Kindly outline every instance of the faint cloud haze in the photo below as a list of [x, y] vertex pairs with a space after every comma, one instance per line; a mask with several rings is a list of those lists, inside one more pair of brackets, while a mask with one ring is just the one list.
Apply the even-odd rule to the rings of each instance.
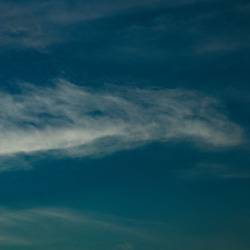
[[[143, 230], [143, 228], [137, 225], [139, 224], [128, 219], [116, 217], [115, 218], [111, 215], [104, 215], [96, 213], [92, 213], [90, 214], [64, 208], [51, 207], [27, 209], [11, 209], [0, 207], [0, 247], [3, 249], [11, 247], [22, 247], [36, 249], [53, 249], [55, 242], [60, 249], [67, 249], [70, 245], [72, 248], [72, 241], [75, 243], [73, 248], [77, 247], [77, 249], [100, 249], [98, 244], [108, 237], [111, 249], [134, 249], [133, 245], [129, 243], [119, 244], [127, 239], [138, 242], [145, 241], [152, 244], [156, 239]], [[93, 236], [96, 240], [96, 241], [89, 240], [89, 236], [92, 240]], [[104, 249], [108, 249], [104, 242]]]

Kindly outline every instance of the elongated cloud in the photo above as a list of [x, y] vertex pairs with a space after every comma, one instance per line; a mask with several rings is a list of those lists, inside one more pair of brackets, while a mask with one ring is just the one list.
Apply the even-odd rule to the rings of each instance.
[[124, 11], [128, 11], [134, 8], [151, 9], [164, 8], [174, 6], [180, 6], [197, 2], [203, 2], [204, 0], [178, 0], [172, 1], [154, 0], [138, 0], [134, 1], [128, 0], [113, 1], [109, 0], [101, 1], [78, 0], [74, 1], [63, 1], [54, 0], [50, 1], [27, 1], [23, 2], [17, 1], [0, 1], [0, 19], [1, 23], [0, 28], [0, 33], [1, 37], [0, 42], [0, 46], [14, 46], [24, 48], [34, 48], [44, 52], [47, 47], [54, 44], [69, 42], [71, 35], [65, 35], [65, 25], [70, 25], [112, 16]]
[[189, 139], [220, 147], [233, 146], [241, 143], [241, 128], [229, 120], [223, 111], [219, 112], [222, 108], [218, 101], [212, 98], [206, 97], [191, 91], [177, 90], [122, 89], [104, 90], [90, 90], [73, 84], [60, 79], [54, 87], [37, 87], [23, 84], [21, 94], [0, 93], [0, 105], [1, 109], [0, 120], [0, 156], [9, 155], [19, 153], [29, 153], [37, 151], [60, 150], [68, 154], [89, 155], [100, 154], [130, 148], [156, 141], [161, 141]]
[[[124, 249], [123, 246], [133, 246], [125, 241], [129, 240], [134, 241], [146, 241], [152, 244], [156, 239], [146, 232], [140, 224], [141, 222], [123, 218], [115, 217], [111, 215], [106, 215], [94, 213], [90, 214], [63, 208], [39, 208], [16, 210], [5, 208], [0, 208], [0, 245], [1, 249], [8, 249], [12, 247], [18, 248], [37, 249], [74, 249], [76, 245], [81, 249], [98, 249], [100, 240], [105, 239], [109, 241], [101, 249], [109, 249], [110, 245], [113, 247], [110, 249]], [[147, 222], [142, 222], [143, 226], [154, 226], [154, 224]]]
[[[88, 213], [60, 207], [44, 207], [20, 209], [2, 208], [1, 206], [0, 211], [0, 249], [63, 249], [99, 249], [108, 250], [112, 249], [116, 250], [127, 249], [143, 249], [147, 250], [156, 249], [176, 249], [180, 246], [184, 248], [192, 244], [193, 249], [205, 249], [208, 243], [213, 246], [224, 246], [228, 249], [233, 246], [231, 249], [236, 249], [241, 243], [242, 238], [238, 239], [231, 238], [232, 232], [227, 230], [221, 230], [216, 234], [209, 235], [201, 229], [203, 225], [198, 225], [190, 220], [183, 227], [183, 221], [176, 220], [166, 223], [160, 223], [156, 221], [143, 221], [135, 219], [123, 218], [111, 215], [94, 213]], [[247, 230], [248, 220], [242, 215], [235, 221], [234, 217], [233, 225], [243, 225], [243, 229]], [[208, 225], [213, 229], [218, 229], [218, 222], [213, 221]], [[184, 240], [181, 245], [176, 243], [180, 238]], [[233, 232], [237, 235], [238, 230], [232, 227]], [[190, 229], [191, 233], [187, 233], [187, 228]], [[230, 218], [228, 223], [232, 223]]]

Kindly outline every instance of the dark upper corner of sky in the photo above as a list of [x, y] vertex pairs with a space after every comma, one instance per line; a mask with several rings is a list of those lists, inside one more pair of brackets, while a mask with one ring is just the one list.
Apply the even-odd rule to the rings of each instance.
[[176, 1], [110, 1], [34, 1], [7, 1], [1, 3], [5, 12], [2, 16], [0, 51], [1, 56], [0, 63], [2, 70], [0, 78], [1, 83], [18, 80], [28, 81], [36, 83], [44, 82], [57, 77], [64, 77], [76, 82], [107, 81], [147, 80], [161, 85], [167, 82], [169, 87], [176, 87], [180, 84], [185, 87], [198, 88], [218, 86], [234, 86], [236, 83], [244, 89], [249, 81], [249, 14], [250, 8], [246, 1], [186, 1], [182, 0]]

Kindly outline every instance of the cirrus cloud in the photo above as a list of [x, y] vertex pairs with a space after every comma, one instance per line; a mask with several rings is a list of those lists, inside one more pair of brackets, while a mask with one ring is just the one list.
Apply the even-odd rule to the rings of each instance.
[[46, 152], [52, 150], [59, 151], [65, 155], [74, 155], [81, 156], [103, 154], [114, 152], [118, 150], [129, 149], [157, 141], [162, 142], [172, 140], [189, 140], [216, 147], [236, 146], [242, 142], [242, 128], [228, 119], [225, 109], [219, 101], [213, 98], [205, 96], [199, 92], [176, 89], [161, 89], [157, 90], [147, 89], [111, 88], [95, 90], [78, 86], [61, 79], [52, 87], [38, 87], [28, 84], [22, 84], [20, 93], [0, 93], [0, 105], [1, 109], [0, 120], [0, 156], [6, 156], [21, 153], [29, 153], [41, 151]]

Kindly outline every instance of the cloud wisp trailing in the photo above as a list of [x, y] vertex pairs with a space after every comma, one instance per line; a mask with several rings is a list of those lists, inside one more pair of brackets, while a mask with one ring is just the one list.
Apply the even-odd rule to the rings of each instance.
[[166, 9], [178, 6], [188, 6], [200, 2], [202, 3], [207, 1], [201, 0], [171, 0], [167, 1], [159, 0], [138, 0], [134, 1], [122, 0], [115, 2], [110, 0], [100, 1], [79, 0], [69, 1], [61, 1], [55, 0], [49, 1], [45, 0], [40, 2], [32, 1], [27, 1], [23, 2], [17, 1], [1, 1], [0, 6], [0, 21], [1, 19], [0, 32], [1, 37], [0, 44], [2, 46], [13, 46], [19, 48], [30, 48], [37, 49], [41, 51], [47, 51], [46, 49], [52, 45], [64, 43], [70, 41], [71, 34], [65, 35], [65, 26], [83, 23], [100, 19], [114, 16], [125, 12], [129, 13], [134, 10], [138, 9], [145, 10], [153, 10]]
[[[68, 209], [48, 207], [25, 209], [10, 209], [1, 207], [0, 210], [0, 244], [1, 248], [8, 249], [14, 247], [25, 247], [25, 249], [55, 249], [55, 245], [57, 249], [68, 249], [73, 247], [88, 249], [99, 249], [99, 242], [104, 238], [109, 237], [110, 241], [103, 249], [124, 249], [123, 246], [132, 246], [132, 244], [126, 243], [128, 239], [132, 241], [141, 241], [154, 242], [155, 238], [150, 235], [142, 229], [139, 222], [124, 218], [115, 217], [111, 215], [104, 215], [96, 213], [86, 213]], [[151, 222], [144, 222], [143, 226], [147, 225], [152, 226]], [[108, 248], [110, 244], [113, 248]]]
[[133, 148], [139, 145], [144, 145], [156, 141], [162, 142], [172, 140], [191, 140], [216, 147], [225, 147], [239, 145], [242, 139], [242, 129], [228, 119], [221, 104], [217, 100], [192, 91], [180, 90], [166, 90], [111, 88], [104, 90], [93, 90], [78, 86], [64, 80], [58, 80], [54, 87], [36, 87], [32, 85], [22, 85], [20, 93], [13, 94], [4, 92], [0, 93], [0, 105], [1, 109], [0, 120], [0, 156], [6, 156], [21, 153], [30, 153], [38, 151], [44, 151], [55, 150], [65, 155], [71, 155], [84, 156], [110, 153], [120, 150]]
[[[232, 235], [232, 231], [219, 231], [212, 235], [205, 232], [200, 224], [195, 222], [183, 226], [183, 222], [177, 221], [166, 223], [160, 223], [156, 221], [141, 221], [137, 219], [125, 218], [108, 214], [104, 214], [96, 212], [91, 213], [77, 210], [60, 207], [43, 207], [16, 209], [5, 207], [0, 207], [0, 245], [1, 249], [118, 249], [178, 249], [179, 246], [183, 247], [188, 246], [192, 243], [194, 245], [193, 249], [200, 249], [206, 247], [208, 243], [213, 246], [221, 245], [223, 249], [234, 249], [241, 242], [230, 241]], [[212, 228], [218, 229], [218, 224], [212, 220], [211, 224]], [[240, 215], [239, 219], [248, 222], [249, 219]], [[175, 242], [181, 238], [184, 240], [180, 245]], [[191, 233], [187, 234], [187, 228], [191, 229]], [[237, 234], [237, 227], [233, 232]], [[204, 224], [207, 221], [201, 220]], [[243, 223], [245, 228], [247, 223]], [[230, 240], [225, 242], [225, 238]]]

